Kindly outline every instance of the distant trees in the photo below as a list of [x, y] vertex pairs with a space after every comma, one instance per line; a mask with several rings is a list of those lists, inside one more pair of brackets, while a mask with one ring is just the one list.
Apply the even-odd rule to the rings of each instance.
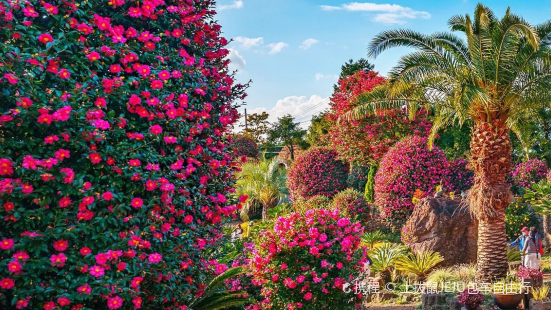
[[269, 121], [268, 122], [269, 114], [265, 111], [261, 113], [254, 113], [247, 115], [246, 119], [247, 125], [242, 131], [243, 135], [247, 136], [254, 140], [256, 144], [261, 144], [265, 142], [265, 138], [271, 125]]
[[287, 115], [277, 119], [279, 120], [268, 130], [268, 142], [274, 143], [281, 144], [287, 147], [291, 154], [291, 158], [294, 159], [295, 148], [296, 144], [302, 147], [306, 146], [306, 141], [303, 139], [307, 131], [299, 127], [299, 123], [294, 123], [294, 119], [291, 115]]

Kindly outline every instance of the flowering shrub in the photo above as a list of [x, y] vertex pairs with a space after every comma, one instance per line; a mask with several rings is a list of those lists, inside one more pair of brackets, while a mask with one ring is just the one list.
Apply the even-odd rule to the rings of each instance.
[[429, 133], [432, 124], [427, 120], [425, 111], [419, 111], [414, 119], [410, 120], [406, 112], [399, 109], [392, 109], [384, 111], [357, 121], [347, 121], [343, 120], [337, 121], [342, 115], [355, 107], [358, 96], [365, 92], [369, 92], [376, 86], [384, 82], [384, 78], [373, 72], [359, 71], [338, 81], [339, 87], [331, 98], [331, 108], [326, 117], [331, 124], [328, 134], [325, 136], [326, 144], [336, 150], [342, 158], [357, 165], [364, 166], [375, 165], [393, 144], [407, 135], [414, 134], [425, 136]]
[[353, 189], [349, 188], [337, 194], [333, 199], [333, 207], [337, 209], [343, 215], [354, 219], [364, 224], [371, 220], [372, 220], [372, 214], [370, 206], [364, 197], [363, 194]]
[[538, 221], [534, 212], [531, 207], [529, 203], [523, 202], [521, 199], [517, 199], [508, 206], [505, 211], [505, 217], [506, 229], [508, 240], [512, 241], [516, 239], [520, 234], [520, 230], [524, 227], [528, 227], [537, 226]]
[[539, 159], [533, 158], [525, 162], [519, 163], [511, 173], [513, 184], [514, 189], [518, 191], [521, 187], [526, 187], [530, 188], [531, 184], [536, 183], [543, 179], [547, 178], [548, 168], [546, 163]]
[[448, 179], [447, 177], [448, 188], [444, 189], [447, 193], [452, 191], [458, 193], [467, 191], [472, 185], [474, 180], [474, 172], [467, 168], [468, 163], [465, 159], [461, 158], [457, 158], [449, 163], [448, 168]]
[[543, 272], [538, 269], [521, 266], [520, 266], [518, 270], [515, 275], [517, 277], [523, 279], [535, 279], [533, 280], [542, 279], [543, 277]]
[[235, 155], [241, 157], [245, 156], [249, 158], [258, 158], [258, 147], [256, 143], [251, 138], [241, 135], [239, 135], [234, 137], [233, 141], [235, 149]]
[[357, 276], [365, 256], [358, 249], [360, 242], [360, 237], [363, 232], [360, 223], [356, 223], [345, 217], [341, 218], [336, 210], [315, 209], [302, 214], [297, 212], [277, 219], [274, 225], [273, 231], [262, 232], [253, 255], [251, 264], [254, 281], [263, 287], [261, 292], [264, 299], [261, 303], [267, 308], [274, 309], [303, 309], [307, 310], [330, 309], [354, 309], [354, 304], [345, 302], [352, 296], [343, 292], [343, 284], [350, 282]]
[[92, 0], [83, 2], [63, 1], [4, 1], [0, 3], [1, 76], [0, 135], [0, 242], [0, 309], [174, 309], [183, 307], [204, 289], [205, 278], [225, 268], [205, 260], [206, 254], [217, 248], [222, 222], [238, 208], [232, 189], [234, 183], [230, 143], [224, 135], [238, 116], [233, 100], [244, 97], [243, 86], [235, 83], [227, 67], [227, 40], [220, 36], [220, 26], [214, 23], [213, 1], [104, 1]]
[[346, 181], [348, 173], [348, 165], [337, 158], [338, 154], [334, 151], [326, 148], [310, 148], [294, 161], [288, 172], [287, 184], [289, 189], [292, 200], [303, 199], [308, 199], [316, 195], [322, 195], [332, 197], [340, 191], [346, 188]]
[[427, 193], [432, 193], [441, 182], [446, 188], [447, 160], [445, 154], [436, 147], [429, 151], [426, 139], [418, 136], [408, 136], [394, 145], [382, 159], [379, 168], [375, 177], [375, 204], [382, 208], [383, 217], [393, 220], [403, 219], [411, 213], [414, 205], [412, 201], [414, 193], [418, 190]]
[[367, 182], [368, 176], [370, 169], [370, 167], [360, 166], [353, 166], [348, 176], [347, 181], [347, 186], [354, 189], [354, 190], [363, 192], [365, 190], [365, 186]]
[[469, 289], [465, 289], [465, 290], [459, 293], [458, 294], [458, 301], [468, 309], [477, 309], [484, 301], [484, 296], [479, 292], [475, 290]]

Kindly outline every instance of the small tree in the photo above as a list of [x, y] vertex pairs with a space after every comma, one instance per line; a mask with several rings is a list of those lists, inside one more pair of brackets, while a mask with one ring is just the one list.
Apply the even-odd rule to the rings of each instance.
[[261, 113], [253, 113], [247, 116], [246, 120], [247, 124], [247, 127], [243, 129], [243, 134], [252, 138], [257, 144], [261, 144], [265, 142], [265, 138], [267, 135], [270, 128], [270, 123], [267, 119], [269, 118], [269, 114], [265, 111]]
[[295, 123], [293, 118], [291, 115], [287, 115], [281, 118], [278, 118], [278, 122], [274, 124], [268, 132], [268, 139], [270, 142], [279, 143], [287, 146], [291, 154], [291, 159], [295, 159], [294, 158], [295, 145], [305, 145], [304, 136], [307, 130], [304, 130], [299, 127], [299, 123]]

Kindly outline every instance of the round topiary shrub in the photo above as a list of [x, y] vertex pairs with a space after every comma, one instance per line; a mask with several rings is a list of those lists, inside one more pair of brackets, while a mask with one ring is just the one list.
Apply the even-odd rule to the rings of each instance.
[[359, 166], [355, 165], [351, 169], [347, 179], [347, 183], [348, 187], [352, 188], [358, 191], [362, 191], [363, 192], [365, 190], [365, 186], [367, 182], [370, 169], [370, 167], [366, 166]]
[[452, 191], [458, 193], [464, 192], [468, 190], [473, 184], [474, 178], [474, 172], [468, 168], [468, 162], [462, 158], [458, 158], [448, 163], [448, 176], [447, 180], [448, 188], [444, 189], [448, 192]]
[[375, 177], [375, 204], [381, 208], [381, 215], [390, 220], [402, 220], [411, 214], [414, 206], [412, 199], [416, 191], [426, 193], [433, 193], [438, 185], [442, 183], [443, 187], [447, 187], [446, 175], [448, 167], [447, 159], [444, 153], [436, 147], [431, 150], [428, 148], [426, 139], [418, 136], [408, 136], [394, 145], [383, 157]]
[[348, 174], [348, 165], [344, 162], [338, 159], [338, 155], [335, 151], [325, 148], [310, 148], [294, 161], [288, 172], [287, 184], [290, 191], [291, 200], [304, 199], [308, 199], [316, 195], [323, 195], [331, 198], [340, 191], [346, 188], [346, 182]]
[[245, 96], [242, 85], [236, 84], [228, 68], [226, 40], [220, 36], [221, 30], [214, 20], [214, 1], [105, 1], [4, 1], [0, 4], [1, 76], [0, 109], [0, 231], [0, 309], [183, 309], [203, 291], [205, 282], [228, 267], [205, 259], [218, 247], [224, 221], [238, 209], [233, 192], [234, 182], [231, 144], [226, 135], [238, 116], [234, 101]]
[[536, 183], [546, 178], [548, 172], [548, 168], [546, 163], [539, 159], [535, 158], [528, 160], [524, 162], [519, 163], [511, 173], [513, 184], [513, 190], [518, 194], [522, 194], [522, 188], [527, 187], [529, 188], [533, 183]]
[[341, 192], [334, 196], [333, 201], [333, 207], [337, 209], [343, 215], [354, 219], [364, 224], [371, 220], [373, 215], [369, 204], [365, 198], [362, 193], [350, 188]]
[[256, 143], [250, 138], [242, 135], [238, 135], [233, 138], [233, 144], [235, 148], [235, 155], [239, 157], [245, 156], [248, 158], [258, 158], [258, 147]]
[[360, 223], [356, 223], [345, 217], [340, 217], [337, 210], [312, 209], [303, 214], [296, 212], [276, 220], [273, 231], [262, 232], [251, 260], [252, 273], [255, 281], [262, 286], [261, 293], [265, 299], [260, 301], [268, 309], [302, 309], [307, 310], [330, 309], [355, 309], [354, 303], [346, 302], [352, 297], [362, 297], [342, 291], [346, 282], [352, 283], [354, 278], [358, 277], [364, 258], [363, 251], [358, 250], [360, 243], [360, 237], [363, 232]]
[[326, 196], [322, 195], [316, 195], [307, 200], [299, 199], [299, 201], [295, 202], [294, 207], [296, 211], [304, 213], [308, 210], [313, 209], [329, 209], [332, 207], [332, 203], [331, 199]]

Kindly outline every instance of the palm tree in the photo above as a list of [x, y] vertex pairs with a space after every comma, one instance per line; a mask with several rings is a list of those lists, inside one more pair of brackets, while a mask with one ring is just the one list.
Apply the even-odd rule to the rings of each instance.
[[430, 145], [440, 128], [457, 122], [461, 124], [469, 120], [475, 125], [470, 144], [472, 157], [470, 161], [475, 173], [474, 184], [467, 196], [471, 210], [479, 220], [477, 272], [478, 280], [488, 281], [493, 278], [506, 276], [507, 269], [505, 219], [504, 213], [513, 196], [506, 178], [511, 169], [511, 150], [510, 131], [514, 132], [521, 137], [519, 123], [529, 120], [531, 115], [551, 101], [551, 61], [549, 44], [542, 41], [551, 35], [551, 21], [535, 26], [507, 10], [503, 18], [498, 19], [488, 7], [478, 3], [473, 19], [468, 15], [449, 18], [450, 30], [463, 33], [465, 40], [451, 33], [438, 33], [426, 35], [410, 30], [394, 30], [382, 32], [373, 39], [369, 47], [369, 56], [375, 56], [392, 47], [411, 47], [418, 50], [402, 57], [396, 67], [391, 70], [387, 83], [360, 97], [356, 108], [344, 116], [348, 119], [356, 119], [380, 109], [389, 108], [407, 108], [412, 114], [422, 108], [432, 111], [435, 117], [431, 135], [429, 141]]
[[438, 252], [428, 251], [424, 251], [420, 252], [411, 253], [399, 259], [395, 262], [395, 266], [398, 270], [414, 274], [416, 275], [419, 281], [424, 281], [429, 271], [438, 264], [445, 260]]
[[395, 268], [395, 263], [400, 259], [406, 255], [408, 248], [402, 245], [388, 242], [384, 242], [375, 245], [368, 253], [368, 255], [372, 262], [371, 270], [376, 273], [380, 275], [382, 280], [386, 283], [390, 282], [392, 272]]
[[270, 161], [265, 160], [255, 161], [249, 161], [241, 166], [241, 170], [237, 174], [237, 183], [236, 181], [237, 194], [245, 194], [249, 196], [248, 205], [243, 209], [246, 211], [252, 206], [259, 204], [262, 208], [262, 219], [266, 221], [268, 214], [268, 210], [274, 207], [279, 203], [285, 200], [288, 194], [288, 190], [286, 186], [286, 176], [285, 169], [282, 167], [283, 163], [277, 159]]
[[245, 291], [239, 291], [229, 292], [224, 288], [225, 281], [242, 274], [246, 273], [246, 268], [242, 266], [238, 267], [234, 267], [227, 270], [213, 279], [208, 284], [203, 295], [193, 301], [188, 307], [192, 310], [199, 310], [240, 309], [240, 306], [246, 303], [248, 299]]

